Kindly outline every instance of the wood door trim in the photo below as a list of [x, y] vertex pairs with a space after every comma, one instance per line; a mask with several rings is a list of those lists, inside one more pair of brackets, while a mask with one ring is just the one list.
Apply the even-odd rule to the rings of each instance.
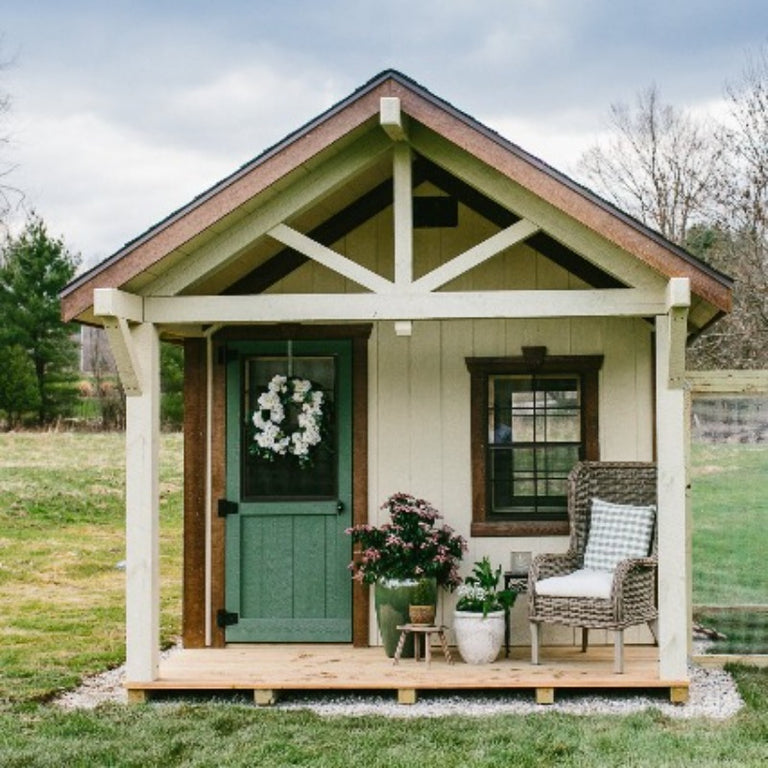
[[[223, 329], [214, 337], [212, 447], [212, 485], [211, 598], [214, 617], [218, 607], [224, 607], [224, 572], [225, 562], [224, 521], [215, 514], [216, 500], [225, 496], [226, 436], [224, 417], [216, 418], [215, 414], [224, 415], [226, 405], [226, 366], [217, 364], [218, 349], [230, 340], [309, 339], [350, 339], [352, 343], [352, 465], [353, 523], [368, 522], [368, 341], [372, 328], [371, 324], [315, 326], [288, 325], [233, 327]], [[188, 648], [203, 647], [205, 635], [205, 609], [204, 576], [200, 574], [205, 554], [205, 494], [200, 492], [199, 485], [204, 474], [199, 463], [204, 452], [190, 440], [190, 461], [185, 461], [185, 523], [183, 644]], [[355, 647], [369, 646], [369, 590], [356, 583], [353, 587], [352, 626], [352, 641]], [[185, 384], [185, 404], [200, 402], [202, 388], [204, 400], [205, 354], [197, 353], [188, 369], [188, 380]], [[185, 435], [205, 435], [205, 408], [193, 407], [185, 416]], [[217, 627], [212, 626], [212, 646], [221, 648], [226, 644], [224, 630]]]

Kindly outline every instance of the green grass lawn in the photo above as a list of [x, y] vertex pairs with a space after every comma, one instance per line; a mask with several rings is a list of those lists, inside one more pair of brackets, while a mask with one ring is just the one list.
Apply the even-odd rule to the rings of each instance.
[[47, 766], [193, 767], [198, 766], [285, 766], [393, 768], [558, 767], [619, 766], [623, 768], [665, 766], [711, 768], [763, 766], [768, 758], [768, 671], [736, 669], [734, 674], [749, 705], [728, 722], [674, 720], [653, 710], [625, 716], [576, 716], [549, 712], [544, 714], [401, 719], [380, 717], [322, 717], [307, 711], [260, 710], [250, 705], [227, 703], [174, 703], [105, 707], [92, 711], [63, 712], [51, 706], [31, 705], [0, 708], [0, 763], [5, 768]]
[[[10, 433], [0, 435], [0, 678], [0, 701], [42, 699], [77, 684], [83, 676], [118, 665], [124, 660], [124, 571], [118, 567], [124, 557], [124, 435], [116, 433]], [[179, 633], [181, 580], [182, 437], [178, 434], [164, 435], [161, 453], [161, 518], [162, 638], [167, 644]]]
[[693, 516], [693, 600], [695, 604], [719, 605], [768, 604], [768, 478], [768, 446], [722, 444], [718, 445], [694, 444], [692, 448], [691, 492]]
[[[123, 436], [112, 434], [1, 434], [0, 447], [0, 766], [15, 766], [330, 766], [441, 766], [759, 766], [768, 761], [768, 670], [733, 669], [747, 707], [729, 722], [672, 720], [654, 711], [626, 716], [569, 716], [551, 712], [525, 716], [457, 717], [412, 719], [322, 717], [306, 712], [266, 711], [235, 703], [185, 701], [126, 707], [113, 705], [90, 711], [63, 711], [45, 702], [58, 691], [75, 686], [82, 677], [123, 661], [123, 571], [116, 567], [123, 558]], [[170, 642], [179, 632], [180, 615], [182, 440], [177, 434], [163, 437], [161, 476], [162, 630], [163, 642]], [[698, 499], [696, 546], [707, 557], [721, 557], [720, 540], [733, 537], [750, 553], [762, 546], [762, 528], [753, 536], [736, 533], [732, 518], [716, 501], [719, 492], [709, 479], [720, 475], [735, 486], [720, 499], [730, 500], [732, 492], [747, 495], [744, 481], [730, 477], [741, 460], [707, 452], [696, 454], [694, 500]], [[747, 568], [728, 571], [731, 587], [724, 589], [715, 577], [704, 595], [751, 595], [756, 575]]]

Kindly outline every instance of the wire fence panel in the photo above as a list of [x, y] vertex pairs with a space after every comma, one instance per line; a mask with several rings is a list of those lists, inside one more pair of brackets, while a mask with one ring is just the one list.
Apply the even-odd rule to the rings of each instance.
[[695, 395], [692, 400], [691, 447], [691, 494], [693, 525], [693, 596], [695, 624], [705, 629], [712, 640], [709, 652], [747, 654], [768, 653], [768, 397], [751, 395]]

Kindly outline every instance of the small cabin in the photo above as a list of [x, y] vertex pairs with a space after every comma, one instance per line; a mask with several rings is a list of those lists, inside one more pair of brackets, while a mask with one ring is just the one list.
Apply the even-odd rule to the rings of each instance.
[[[369, 589], [350, 580], [351, 541], [345, 530], [354, 523], [382, 523], [380, 504], [401, 490], [428, 499], [469, 543], [466, 568], [485, 555], [507, 568], [513, 552], [554, 552], [567, 547], [566, 477], [578, 460], [655, 461], [658, 467], [658, 678], [687, 680], [690, 592], [685, 385], [685, 343], [731, 308], [731, 282], [690, 254], [402, 74], [387, 70], [73, 281], [62, 294], [63, 318], [106, 328], [127, 397], [127, 678], [147, 686], [159, 676], [158, 540], [159, 340], [183, 343], [185, 352], [183, 648], [230, 649], [252, 644], [340, 644], [352, 650], [379, 643]], [[276, 401], [268, 395], [280, 375], [312, 382], [296, 402], [322, 391], [322, 404], [300, 427], [266, 434]], [[528, 643], [524, 600], [513, 610], [513, 643]], [[442, 600], [443, 622], [450, 623], [451, 595]], [[294, 454], [279, 441], [300, 442]]]

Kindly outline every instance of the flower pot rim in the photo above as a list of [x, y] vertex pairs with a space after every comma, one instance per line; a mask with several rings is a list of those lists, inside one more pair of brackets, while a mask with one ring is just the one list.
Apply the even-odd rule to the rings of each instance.
[[503, 617], [505, 613], [503, 608], [495, 611], [490, 611], [484, 616], [482, 611], [472, 612], [474, 611], [466, 611], [454, 610], [454, 618], [478, 618], [482, 619], [487, 618]]

